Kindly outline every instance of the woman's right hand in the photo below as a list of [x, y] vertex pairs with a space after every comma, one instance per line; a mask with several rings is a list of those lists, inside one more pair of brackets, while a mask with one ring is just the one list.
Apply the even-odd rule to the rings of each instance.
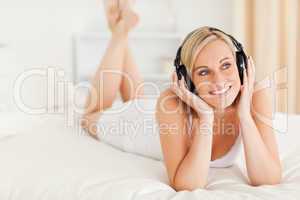
[[194, 110], [199, 118], [206, 120], [204, 119], [212, 120], [214, 116], [213, 108], [210, 106], [200, 97], [196, 95], [190, 91], [188, 89], [185, 82], [184, 77], [182, 77], [179, 81], [176, 73], [175, 70], [172, 74], [172, 80], [171, 89], [180, 99]]

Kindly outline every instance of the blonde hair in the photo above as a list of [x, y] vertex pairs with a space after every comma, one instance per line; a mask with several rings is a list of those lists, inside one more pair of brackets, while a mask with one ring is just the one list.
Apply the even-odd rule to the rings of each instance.
[[212, 30], [211, 31], [209, 26], [205, 26], [196, 29], [187, 35], [184, 40], [182, 44], [182, 48], [180, 56], [181, 58], [181, 62], [186, 66], [188, 74], [191, 76], [191, 73], [193, 69], [196, 57], [201, 50], [202, 49], [209, 43], [219, 39], [225, 42], [233, 52], [233, 56], [235, 57], [235, 47], [231, 39], [225, 34], [219, 31]]

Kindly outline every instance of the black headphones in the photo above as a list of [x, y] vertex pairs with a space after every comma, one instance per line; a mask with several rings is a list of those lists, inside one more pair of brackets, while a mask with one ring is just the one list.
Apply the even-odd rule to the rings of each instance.
[[[242, 44], [237, 41], [234, 37], [216, 28], [210, 27], [209, 26], [209, 30], [212, 31], [218, 31], [226, 35], [230, 38], [237, 50], [236, 53], [236, 63], [238, 68], [241, 84], [243, 84], [243, 70], [246, 69], [247, 69], [247, 57], [243, 49], [243, 48]], [[183, 76], [187, 85], [188, 89], [192, 92], [196, 94], [197, 94], [196, 89], [195, 91], [195, 86], [188, 74], [185, 65], [181, 63], [181, 53], [182, 47], [181, 45], [177, 51], [176, 56], [176, 57], [174, 61], [174, 66], [175, 64], [176, 71], [178, 78], [178, 80], [181, 80], [181, 76]]]

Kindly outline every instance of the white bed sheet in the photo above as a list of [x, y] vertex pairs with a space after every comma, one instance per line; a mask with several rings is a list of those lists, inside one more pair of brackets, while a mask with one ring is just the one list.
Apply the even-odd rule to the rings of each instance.
[[[247, 178], [242, 160], [232, 167], [220, 169], [210, 168], [208, 190], [198, 189], [191, 192], [187, 191], [175, 192], [168, 184], [168, 179], [163, 162], [120, 151], [107, 144], [99, 142], [84, 134], [79, 127], [74, 126], [70, 127], [66, 126], [66, 118], [61, 115], [51, 115], [29, 116], [24, 114], [6, 113], [0, 113], [0, 140], [0, 200], [24, 199], [37, 200], [53, 200], [58, 199], [69, 200], [82, 199], [86, 200], [95, 199], [120, 199], [124, 200], [131, 199], [228, 199], [273, 199], [300, 199], [300, 137], [299, 133], [300, 123], [300, 116], [289, 115], [288, 134], [278, 134], [281, 160], [283, 164], [283, 183], [279, 185], [254, 187], [247, 185]], [[283, 120], [281, 119], [276, 122], [282, 124]]]

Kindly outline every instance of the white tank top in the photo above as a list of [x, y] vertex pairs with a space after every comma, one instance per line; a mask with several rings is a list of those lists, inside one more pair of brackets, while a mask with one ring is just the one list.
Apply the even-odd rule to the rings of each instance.
[[[241, 129], [240, 127], [239, 129], [239, 134], [235, 142], [228, 152], [220, 158], [210, 161], [210, 167], [218, 168], [229, 167], [233, 165], [240, 151], [241, 147], [240, 147], [242, 142]], [[192, 126], [191, 127], [192, 119], [192, 115], [189, 115], [189, 132], [187, 133], [191, 134], [191, 130]]]

